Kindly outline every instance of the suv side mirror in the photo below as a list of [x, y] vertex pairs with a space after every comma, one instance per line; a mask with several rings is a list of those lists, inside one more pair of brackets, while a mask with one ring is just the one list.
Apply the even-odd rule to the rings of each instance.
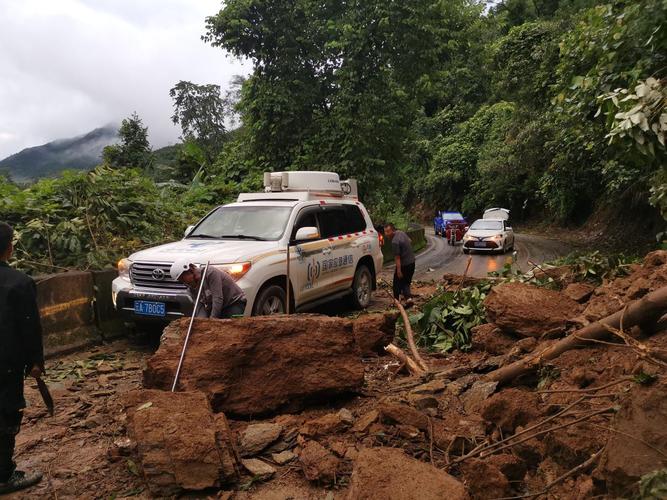
[[191, 225], [187, 227], [184, 233], [184, 237], [186, 237], [191, 233], [195, 226], [193, 225]]
[[315, 227], [310, 227], [302, 227], [297, 230], [295, 237], [295, 241], [305, 241], [319, 239], [320, 235], [318, 229]]

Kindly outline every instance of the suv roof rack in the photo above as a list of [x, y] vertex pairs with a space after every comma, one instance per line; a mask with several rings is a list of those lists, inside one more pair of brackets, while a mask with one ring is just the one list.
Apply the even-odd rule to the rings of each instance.
[[238, 202], [259, 201], [309, 201], [327, 198], [358, 200], [357, 180], [353, 179], [341, 181], [338, 174], [333, 172], [293, 171], [286, 172], [264, 172], [264, 193], [243, 193], [238, 196]]

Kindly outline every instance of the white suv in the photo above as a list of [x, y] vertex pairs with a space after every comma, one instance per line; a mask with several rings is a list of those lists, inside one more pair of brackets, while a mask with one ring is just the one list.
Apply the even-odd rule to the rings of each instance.
[[[185, 286], [169, 277], [169, 269], [173, 262], [184, 257], [202, 265], [207, 262], [228, 272], [245, 292], [247, 300], [245, 315], [263, 315], [287, 312], [287, 273], [290, 277], [289, 301], [291, 310], [299, 311], [350, 294], [355, 307], [368, 307], [383, 262], [379, 237], [366, 210], [356, 197], [355, 181], [341, 182], [337, 174], [325, 172], [283, 172], [265, 174], [265, 192], [240, 194], [237, 202], [215, 208], [197, 224], [189, 227], [183, 240], [140, 251], [118, 262], [119, 277], [112, 283], [112, 297], [116, 308], [132, 320], [152, 319], [169, 320], [191, 314], [192, 300]], [[289, 266], [286, 258], [289, 243]]]

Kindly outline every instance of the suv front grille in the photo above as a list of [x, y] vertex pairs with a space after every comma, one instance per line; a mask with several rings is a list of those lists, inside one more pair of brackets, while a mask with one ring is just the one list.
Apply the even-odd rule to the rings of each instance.
[[171, 263], [158, 263], [136, 262], [132, 264], [130, 274], [132, 283], [139, 288], [146, 288], [175, 291], [187, 290], [187, 286], [170, 278], [170, 273]]

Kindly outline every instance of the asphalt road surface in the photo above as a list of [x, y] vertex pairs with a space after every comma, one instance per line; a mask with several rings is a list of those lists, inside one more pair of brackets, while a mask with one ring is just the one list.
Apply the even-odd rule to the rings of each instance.
[[[426, 229], [426, 235], [428, 243], [427, 248], [418, 255], [416, 261], [415, 280], [422, 280], [439, 279], [444, 273], [463, 274], [470, 256], [472, 260], [468, 275], [478, 277], [486, 277], [489, 272], [502, 270], [507, 260], [513, 258], [512, 251], [505, 254], [475, 253], [463, 254], [461, 242], [454, 246], [448, 245], [445, 239], [434, 234], [432, 229]], [[515, 239], [516, 260], [513, 259], [514, 269], [529, 271], [533, 266], [528, 261], [538, 264], [564, 256], [573, 251], [566, 243], [539, 236], [515, 233]], [[383, 271], [383, 277], [390, 280], [393, 273], [393, 266], [386, 266]]]

